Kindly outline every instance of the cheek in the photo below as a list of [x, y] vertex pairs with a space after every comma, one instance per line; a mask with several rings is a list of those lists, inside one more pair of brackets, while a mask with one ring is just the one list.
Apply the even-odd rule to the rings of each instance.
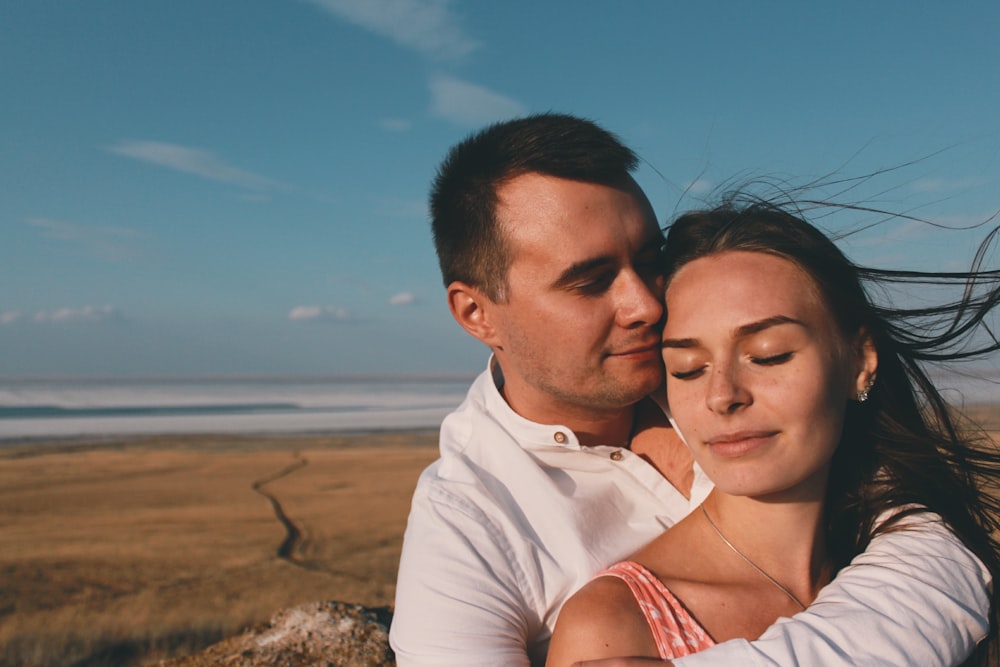
[[699, 399], [699, 393], [696, 389], [695, 383], [679, 381], [668, 376], [666, 383], [666, 395], [668, 408], [678, 428], [683, 435], [692, 437], [700, 432], [699, 423], [701, 417], [708, 412], [705, 406], [703, 394]]
[[798, 421], [801, 436], [817, 448], [817, 454], [830, 456], [837, 447], [842, 433], [846, 407], [846, 402], [838, 386], [830, 382], [824, 387], [815, 382], [810, 391], [803, 391], [798, 397], [798, 413], [802, 416]]
[[603, 303], [581, 300], [568, 300], [568, 302], [547, 303], [543, 306], [524, 312], [521, 323], [527, 327], [531, 327], [541, 335], [550, 337], [563, 344], [573, 341], [590, 341], [605, 335], [613, 325], [614, 313], [605, 308]]
[[844, 403], [841, 399], [837, 383], [819, 365], [808, 365], [780, 374], [768, 374], [758, 379], [753, 390], [754, 402], [757, 410], [766, 415], [796, 440], [812, 443], [823, 449], [835, 445], [838, 440], [843, 417]]

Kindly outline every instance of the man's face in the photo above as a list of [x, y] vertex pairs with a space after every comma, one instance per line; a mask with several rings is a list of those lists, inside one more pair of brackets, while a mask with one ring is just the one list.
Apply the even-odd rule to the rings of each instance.
[[634, 182], [615, 188], [529, 173], [514, 178], [498, 189], [497, 221], [511, 248], [506, 303], [488, 304], [496, 339], [490, 342], [504, 372], [506, 399], [520, 415], [541, 423], [564, 423], [573, 417], [589, 419], [631, 405], [661, 385], [663, 376], [660, 346], [663, 289], [659, 261], [663, 239], [648, 201]]

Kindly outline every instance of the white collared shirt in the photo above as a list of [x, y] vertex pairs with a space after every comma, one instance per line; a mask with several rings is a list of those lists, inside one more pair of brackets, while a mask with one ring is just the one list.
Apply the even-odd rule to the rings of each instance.
[[[572, 430], [561, 425], [541, 425], [522, 418], [508, 406], [497, 387], [503, 379], [487, 370], [476, 379], [462, 405], [444, 420], [441, 430], [441, 458], [422, 473], [413, 498], [401, 558], [391, 639], [399, 667], [442, 665], [542, 665], [558, 611], [567, 598], [599, 571], [635, 551], [698, 507], [713, 485], [696, 466], [690, 501], [641, 458], [618, 446], [581, 446]], [[808, 610], [774, 626], [757, 642], [734, 640], [674, 663], [686, 667], [710, 667], [726, 665], [956, 665], [988, 631], [987, 571], [950, 533], [932, 521], [926, 528], [881, 536], [827, 587]]]

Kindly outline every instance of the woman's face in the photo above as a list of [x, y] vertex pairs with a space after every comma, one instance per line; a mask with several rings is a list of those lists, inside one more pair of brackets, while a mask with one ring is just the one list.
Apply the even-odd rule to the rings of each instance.
[[667, 317], [664, 332], [663, 355], [667, 372], [667, 395], [672, 415], [699, 464], [721, 491], [736, 495], [763, 496], [823, 497], [830, 460], [841, 436], [847, 403], [863, 384], [865, 356], [871, 345], [845, 340], [812, 279], [793, 262], [761, 252], [730, 251], [691, 261], [676, 272], [666, 291]]

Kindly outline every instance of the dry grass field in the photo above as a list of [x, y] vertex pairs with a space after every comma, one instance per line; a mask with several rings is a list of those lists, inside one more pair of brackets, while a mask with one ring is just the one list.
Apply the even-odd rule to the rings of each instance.
[[966, 414], [975, 422], [988, 432], [995, 441], [1000, 442], [1000, 403], [996, 404], [987, 404], [971, 405], [966, 408]]
[[[63, 666], [140, 665], [159, 658], [187, 654], [266, 619], [278, 609], [311, 600], [337, 600], [373, 606], [390, 605], [409, 500], [420, 471], [436, 457], [436, 432], [322, 437], [160, 437], [91, 444], [45, 444], [0, 447], [0, 666]], [[1000, 432], [1000, 406], [979, 406], [968, 411], [995, 436]]]
[[270, 617], [277, 609], [312, 600], [340, 600], [374, 606], [390, 605], [409, 500], [420, 471], [436, 457], [436, 432], [300, 438], [168, 437], [71, 447], [51, 445], [0, 448], [0, 665], [129, 665], [195, 650]]

